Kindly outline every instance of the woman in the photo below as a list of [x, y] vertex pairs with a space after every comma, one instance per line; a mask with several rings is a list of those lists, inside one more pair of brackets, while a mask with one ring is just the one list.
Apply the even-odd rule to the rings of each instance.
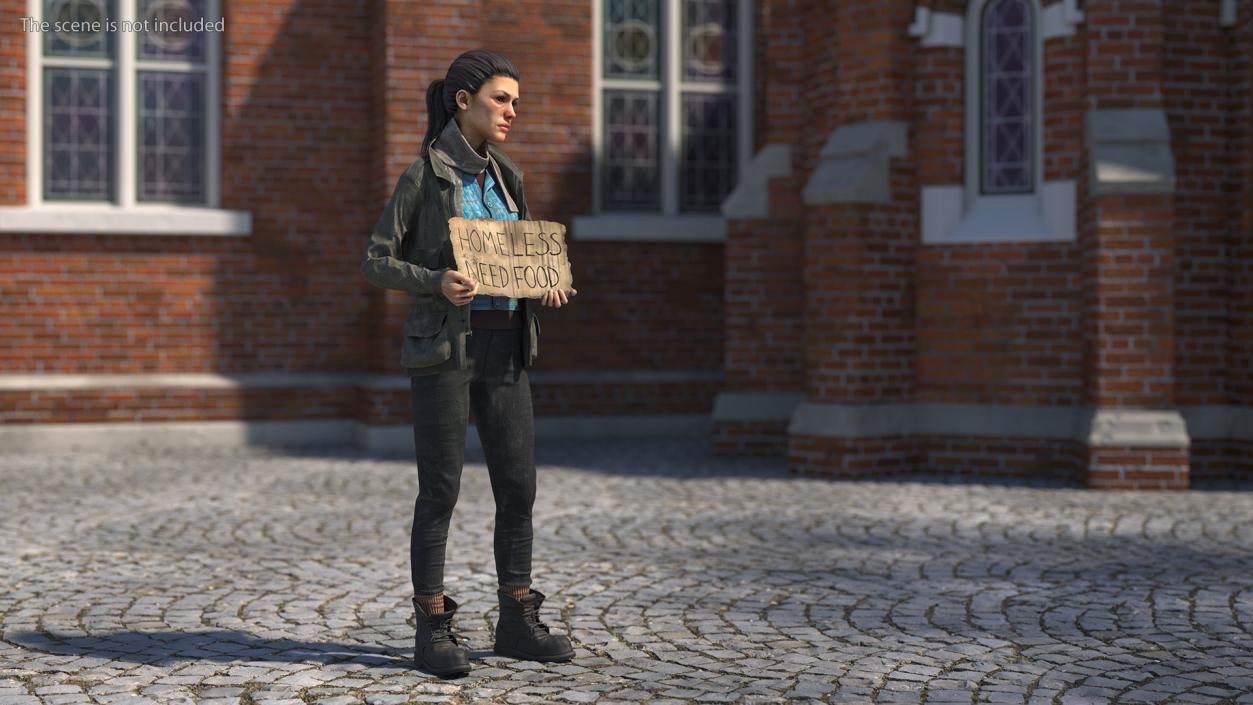
[[[538, 321], [531, 309], [533, 300], [479, 295], [477, 282], [455, 270], [447, 221], [450, 216], [530, 220], [522, 187], [522, 173], [500, 149], [517, 114], [519, 73], [507, 58], [481, 49], [463, 53], [427, 91], [428, 128], [420, 156], [401, 177], [371, 237], [362, 266], [364, 277], [377, 286], [414, 293], [416, 305], [406, 322], [400, 360], [410, 379], [419, 492], [415, 503], [410, 552], [416, 624], [414, 664], [443, 677], [469, 673], [468, 649], [461, 645], [452, 623], [459, 604], [444, 593], [443, 576], [448, 528], [459, 491], [469, 408], [473, 410], [496, 503], [494, 542], [500, 611], [495, 633], [494, 654], [538, 661], [568, 661], [574, 653], [567, 637], [551, 634], [537, 613], [546, 595], [531, 588], [532, 512], [536, 483], [531, 394], [526, 370], [537, 356]], [[548, 290], [539, 303], [558, 308], [578, 291]]]

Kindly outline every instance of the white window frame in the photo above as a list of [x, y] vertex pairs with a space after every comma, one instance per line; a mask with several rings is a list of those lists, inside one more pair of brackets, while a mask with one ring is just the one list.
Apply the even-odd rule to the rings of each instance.
[[[1076, 241], [1075, 180], [1044, 181], [1043, 63], [1044, 43], [1050, 38], [1071, 35], [1082, 16], [1072, 0], [1065, 0], [1042, 7], [1039, 0], [1028, 0], [1033, 14], [1033, 93], [1032, 98], [1034, 191], [1030, 193], [1002, 195], [982, 194], [980, 188], [982, 164], [980, 157], [982, 110], [982, 13], [989, 0], [971, 0], [961, 24], [964, 47], [964, 182], [960, 185], [922, 186], [922, 243], [927, 244], [982, 242]], [[948, 43], [935, 42], [929, 45], [944, 45]], [[945, 27], [960, 26], [950, 22]]]
[[[645, 83], [638, 80], [603, 79], [603, 0], [592, 0], [592, 148], [593, 213], [573, 217], [573, 236], [581, 240], [696, 242], [720, 242], [726, 239], [725, 218], [719, 214], [683, 214], [679, 213], [678, 156], [681, 145], [679, 131], [681, 120], [681, 62], [680, 36], [682, 3], [675, 0], [661, 0], [659, 18], [662, 46], [660, 54], [663, 80], [652, 85], [660, 88], [661, 140], [661, 209], [658, 213], [607, 211], [602, 208], [601, 171], [604, 151], [603, 90], [607, 88], [639, 89]], [[737, 123], [736, 156], [740, 180], [753, 156], [753, 0], [736, 0], [737, 23], [740, 30], [737, 45]]]
[[[118, 199], [112, 203], [96, 201], [48, 200], [43, 199], [43, 68], [59, 61], [43, 56], [43, 32], [27, 32], [26, 122], [27, 204], [0, 208], [0, 232], [39, 232], [75, 234], [210, 235], [238, 236], [251, 234], [251, 213], [220, 209], [220, 151], [221, 33], [207, 30], [205, 37], [206, 114], [205, 169], [206, 206], [138, 202], [136, 196], [137, 151], [136, 138], [137, 108], [137, 72], [144, 62], [136, 58], [137, 33], [117, 30], [114, 56], [100, 65], [113, 69], [115, 123], [113, 179]], [[138, 0], [117, 0], [118, 23], [135, 20]], [[221, 19], [220, 0], [206, 0], [205, 17], [212, 22]], [[27, 16], [43, 21], [43, 1], [27, 0]]]

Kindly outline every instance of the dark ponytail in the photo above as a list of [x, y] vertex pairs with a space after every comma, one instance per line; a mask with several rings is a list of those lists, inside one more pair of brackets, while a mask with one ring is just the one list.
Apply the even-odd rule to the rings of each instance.
[[463, 53], [452, 62], [444, 78], [433, 81], [428, 87], [426, 100], [428, 121], [427, 131], [423, 140], [420, 153], [425, 157], [430, 146], [440, 135], [458, 109], [455, 98], [458, 91], [465, 90], [471, 94], [476, 94], [484, 82], [496, 76], [504, 76], [520, 81], [519, 72], [512, 62], [502, 55], [482, 49], [475, 49]]

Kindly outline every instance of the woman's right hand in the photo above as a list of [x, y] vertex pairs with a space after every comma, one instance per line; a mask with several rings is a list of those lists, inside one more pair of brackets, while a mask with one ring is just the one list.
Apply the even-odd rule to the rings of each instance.
[[454, 270], [450, 269], [444, 272], [441, 282], [441, 289], [446, 298], [455, 305], [460, 306], [470, 303], [478, 289], [478, 282]]

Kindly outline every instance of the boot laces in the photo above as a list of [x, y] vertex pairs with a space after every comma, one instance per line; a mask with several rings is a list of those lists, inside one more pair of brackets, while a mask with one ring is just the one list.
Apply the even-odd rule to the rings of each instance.
[[550, 632], [549, 628], [545, 623], [540, 620], [538, 612], [538, 606], [533, 603], [526, 606], [522, 611], [522, 615], [525, 622], [533, 632], [541, 630], [546, 633]]
[[457, 637], [453, 630], [452, 623], [452, 619], [447, 619], [431, 624], [431, 643], [444, 642], [449, 642], [455, 645], [459, 645]]

